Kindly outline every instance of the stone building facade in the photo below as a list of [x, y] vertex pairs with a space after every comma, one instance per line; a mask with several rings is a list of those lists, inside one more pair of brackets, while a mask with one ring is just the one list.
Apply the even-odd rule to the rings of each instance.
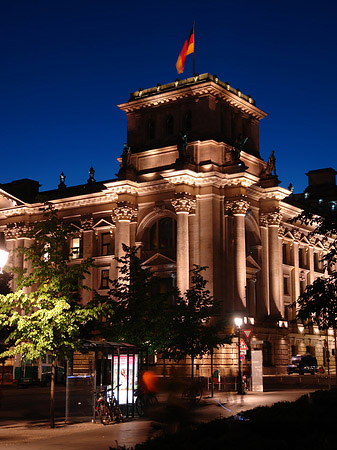
[[[116, 179], [97, 182], [92, 169], [86, 184], [67, 188], [62, 174], [58, 189], [40, 193], [38, 182], [26, 179], [0, 185], [0, 228], [9, 250], [31, 244], [23, 235], [28, 225], [38, 219], [42, 199], [52, 201], [62, 217], [73, 224], [76, 234], [68, 243], [74, 260], [94, 256], [97, 267], [88, 275], [87, 284], [102, 293], [106, 292], [108, 280], [118, 276], [114, 255], [122, 256], [122, 244], [137, 245], [144, 265], [149, 266], [161, 279], [163, 287], [175, 284], [183, 292], [190, 286], [190, 268], [195, 264], [207, 266], [205, 274], [210, 292], [222, 305], [221, 315], [227, 320], [230, 332], [235, 314], [244, 317], [245, 328], [252, 330], [249, 347], [263, 349], [265, 374], [285, 373], [292, 354], [311, 352], [317, 356], [320, 365], [326, 364], [326, 339], [333, 347], [333, 336], [323, 336], [318, 332], [290, 323], [292, 311], [288, 307], [306, 286], [323, 273], [321, 257], [327, 250], [329, 243], [309, 236], [310, 228], [287, 222], [301, 211], [301, 205], [289, 200], [293, 195], [291, 191], [280, 186], [276, 171], [273, 152], [267, 163], [261, 158], [259, 148], [259, 123], [267, 114], [257, 107], [253, 99], [208, 73], [183, 80], [131, 93], [129, 101], [119, 106], [127, 115], [127, 143], [119, 160], [121, 167]], [[235, 342], [215, 354], [214, 365], [223, 373], [237, 365], [237, 350]], [[209, 363], [206, 358], [198, 364], [199, 375], [210, 375]], [[18, 266], [26, 265], [19, 254], [15, 254], [13, 263]], [[83, 302], [89, 300], [90, 292], [84, 292]]]

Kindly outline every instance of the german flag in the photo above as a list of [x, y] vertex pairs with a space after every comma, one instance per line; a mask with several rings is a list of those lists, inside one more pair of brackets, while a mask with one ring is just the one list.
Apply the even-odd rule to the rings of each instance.
[[183, 73], [184, 69], [186, 56], [192, 53], [194, 53], [194, 26], [193, 26], [188, 38], [185, 42], [183, 47], [179, 55], [178, 59], [176, 63], [176, 67], [178, 74]]

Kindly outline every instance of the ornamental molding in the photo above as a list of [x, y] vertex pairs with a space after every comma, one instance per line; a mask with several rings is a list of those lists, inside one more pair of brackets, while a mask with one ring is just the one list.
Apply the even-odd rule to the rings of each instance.
[[295, 242], [296, 241], [300, 241], [302, 237], [302, 233], [299, 229], [295, 228], [292, 233], [294, 237]]
[[27, 235], [31, 229], [31, 227], [23, 222], [19, 222], [15, 223], [7, 224], [4, 230], [4, 232], [6, 240], [10, 240], [27, 237]]
[[91, 214], [89, 215], [88, 215], [81, 217], [80, 221], [81, 223], [81, 227], [83, 230], [84, 231], [88, 231], [93, 229], [94, 221], [94, 220]]
[[285, 236], [286, 232], [287, 234], [287, 229], [282, 225], [280, 225], [278, 231], [278, 235], [281, 237]]
[[275, 208], [275, 210], [273, 211], [268, 212], [267, 216], [268, 224], [271, 226], [279, 226], [281, 222], [282, 218], [282, 215], [279, 208]]
[[[79, 198], [67, 201], [66, 199], [51, 200], [50, 203], [54, 204], [59, 211], [73, 208], [90, 206], [100, 204], [106, 204], [111, 203], [116, 201], [118, 197], [117, 194], [111, 193], [104, 193], [103, 195], [87, 197], [83, 199]], [[40, 209], [43, 203], [38, 203], [33, 206], [29, 207], [25, 206], [16, 208], [12, 208], [7, 210], [2, 210], [0, 213], [5, 218], [23, 215], [41, 214]]]
[[239, 198], [241, 199], [231, 200], [225, 201], [225, 214], [231, 211], [234, 216], [239, 215], [246, 215], [247, 212], [250, 206], [250, 203], [244, 198]]
[[174, 207], [176, 214], [183, 213], [188, 213], [188, 214], [193, 210], [195, 210], [196, 204], [196, 200], [190, 194], [183, 192], [175, 194], [175, 198], [171, 200], [172, 206]]
[[280, 212], [280, 208], [276, 207], [278, 208], [272, 209], [274, 210], [264, 212], [260, 212], [260, 218], [259, 223], [260, 221], [260, 226], [264, 227], [271, 226], [279, 226], [282, 220], [282, 213]]
[[112, 218], [118, 221], [127, 221], [131, 222], [135, 220], [137, 217], [137, 213], [138, 213], [136, 205], [130, 202], [124, 201], [117, 203], [117, 207], [113, 209], [113, 214]]

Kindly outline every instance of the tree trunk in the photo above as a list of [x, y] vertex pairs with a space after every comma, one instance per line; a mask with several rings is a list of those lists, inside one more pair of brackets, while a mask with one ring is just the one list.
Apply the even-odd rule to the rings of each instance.
[[54, 356], [52, 360], [51, 372], [51, 376], [50, 393], [50, 428], [55, 428], [54, 406], [55, 383], [56, 360]]
[[2, 380], [1, 384], [3, 385], [5, 380], [4, 381], [5, 375], [5, 361], [3, 358], [2, 365]]

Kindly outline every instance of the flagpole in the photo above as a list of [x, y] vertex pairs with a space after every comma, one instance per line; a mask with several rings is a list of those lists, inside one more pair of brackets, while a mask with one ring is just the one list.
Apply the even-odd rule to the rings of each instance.
[[194, 44], [193, 59], [193, 75], [194, 77], [196, 73], [195, 70], [195, 20], [193, 23], [193, 40]]

